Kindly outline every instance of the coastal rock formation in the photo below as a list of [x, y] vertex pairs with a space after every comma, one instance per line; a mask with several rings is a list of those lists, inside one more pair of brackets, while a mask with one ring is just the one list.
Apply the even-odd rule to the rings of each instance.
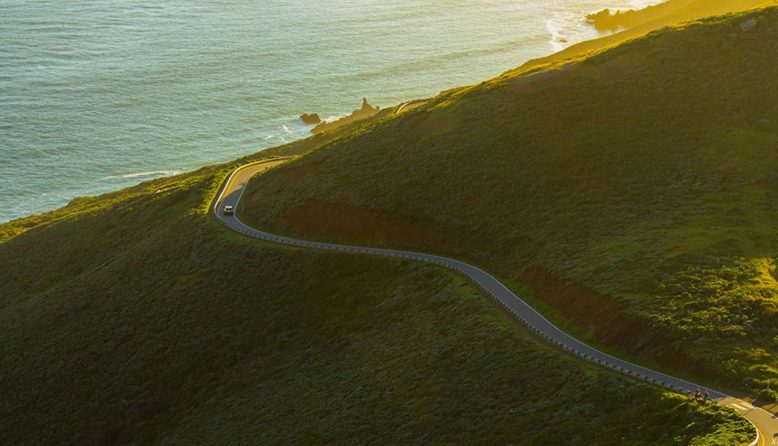
[[672, 0], [667, 2], [636, 10], [612, 11], [608, 8], [595, 13], [587, 15], [587, 21], [595, 27], [599, 31], [617, 31], [620, 29], [627, 29], [635, 27], [653, 20], [657, 20], [670, 14], [674, 8], [682, 8], [696, 0]]
[[311, 113], [313, 114], [304, 114], [300, 115], [300, 119], [306, 124], [311, 125], [315, 125], [321, 123], [322, 121], [319, 115], [315, 113]]
[[608, 8], [594, 13], [588, 14], [586, 17], [588, 22], [594, 26], [599, 31], [613, 31], [624, 25], [620, 21], [621, 12], [612, 13]]
[[379, 113], [380, 107], [375, 107], [371, 106], [366, 98], [364, 98], [360, 109], [353, 111], [350, 115], [331, 122], [323, 122], [312, 129], [312, 133], [320, 133], [338, 128], [358, 121], [370, 118]]
[[[587, 15], [587, 20], [591, 24], [599, 31], [615, 31], [632, 28], [643, 25], [652, 21], [666, 19], [671, 14], [678, 11], [688, 11], [697, 10], [701, 11], [696, 15], [708, 15], [726, 11], [716, 11], [714, 6], [708, 4], [717, 3], [706, 0], [667, 0], [667, 1], [640, 9], [614, 11], [607, 9]], [[721, 4], [726, 2], [717, 2]]]
[[380, 109], [380, 107], [372, 107], [369, 103], [366, 98], [363, 98], [362, 108], [361, 106], [360, 112], [378, 112]]

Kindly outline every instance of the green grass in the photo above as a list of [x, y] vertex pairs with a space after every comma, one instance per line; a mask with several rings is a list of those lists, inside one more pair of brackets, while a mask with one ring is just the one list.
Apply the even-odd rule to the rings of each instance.
[[778, 210], [778, 110], [778, 8], [717, 18], [654, 33], [578, 62], [533, 72], [517, 70], [484, 83], [443, 94], [412, 111], [353, 132], [296, 161], [254, 181], [244, 198], [244, 211], [251, 222], [265, 229], [304, 237], [423, 250], [466, 259], [528, 289], [587, 340], [674, 371], [768, 400], [777, 395], [766, 390], [766, 381], [778, 382], [778, 288], [775, 277]]
[[[145, 184], [99, 198], [80, 199], [63, 210], [2, 225], [0, 304], [0, 443], [17, 445], [194, 444], [212, 445], [401, 443], [406, 444], [545, 444], [552, 442], [577, 445], [648, 444], [744, 444], [754, 435], [751, 426], [730, 409], [702, 406], [676, 395], [588, 366], [530, 337], [514, 320], [456, 275], [435, 267], [399, 261], [280, 248], [240, 237], [218, 225], [206, 214], [211, 197], [234, 163]], [[301, 152], [312, 147], [310, 140], [273, 152], [280, 155]]]
[[304, 156], [253, 181], [243, 203], [245, 215], [263, 228], [309, 237], [440, 252], [480, 264], [523, 291], [564, 326], [611, 351], [656, 362], [660, 367], [734, 386], [767, 399], [763, 381], [778, 376], [778, 309], [776, 305], [776, 153], [778, 86], [778, 11], [769, 9], [752, 16], [729, 17], [659, 32], [579, 62], [528, 73], [526, 67], [477, 86], [452, 90], [396, 117], [389, 108], [370, 121], [222, 165], [96, 197], [79, 198], [61, 210], [0, 225], [0, 444], [320, 444], [410, 443], [525, 444], [747, 444], [753, 437], [752, 427], [730, 409], [706, 406], [577, 361], [527, 334], [517, 321], [459, 277], [440, 268], [397, 261], [282, 248], [241, 237], [218, 225], [208, 214], [209, 203], [225, 176], [240, 163], [271, 156]]

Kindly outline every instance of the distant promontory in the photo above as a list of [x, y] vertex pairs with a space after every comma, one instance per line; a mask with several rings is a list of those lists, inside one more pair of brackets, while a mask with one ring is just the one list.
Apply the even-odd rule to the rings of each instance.
[[612, 11], [609, 9], [605, 9], [598, 12], [587, 15], [587, 21], [591, 24], [599, 31], [614, 31], [636, 27], [651, 21], [660, 19], [675, 11], [689, 6], [690, 4], [701, 3], [700, 0], [670, 0], [659, 4], [650, 6], [637, 10]]

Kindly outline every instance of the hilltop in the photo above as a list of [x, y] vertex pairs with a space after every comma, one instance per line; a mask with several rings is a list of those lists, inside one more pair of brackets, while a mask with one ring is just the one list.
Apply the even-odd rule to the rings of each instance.
[[448, 92], [409, 112], [355, 132], [254, 181], [244, 199], [244, 216], [261, 228], [302, 237], [421, 250], [462, 258], [496, 273], [543, 308], [551, 318], [592, 343], [670, 371], [774, 401], [776, 391], [767, 389], [767, 381], [778, 382], [778, 287], [775, 276], [778, 210], [773, 198], [778, 192], [778, 109], [778, 20], [778, 9], [770, 8], [744, 14], [718, 17], [652, 33], [597, 55], [544, 69], [516, 70], [478, 85]]

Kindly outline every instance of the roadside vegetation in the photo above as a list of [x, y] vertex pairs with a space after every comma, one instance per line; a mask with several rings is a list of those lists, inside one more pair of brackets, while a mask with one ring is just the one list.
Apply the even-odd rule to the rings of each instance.
[[[461, 278], [439, 268], [400, 261], [286, 249], [241, 237], [221, 227], [207, 215], [211, 198], [236, 162], [156, 181], [100, 197], [79, 199], [60, 211], [2, 224], [0, 302], [0, 443], [18, 445], [158, 445], [351, 444], [381, 443], [424, 444], [611, 444], [726, 445], [747, 443], [755, 435], [751, 426], [731, 409], [707, 406], [584, 364], [532, 338], [511, 318]], [[316, 145], [309, 140], [259, 156], [303, 152]]]
[[386, 117], [253, 181], [243, 200], [245, 217], [260, 228], [302, 237], [429, 251], [465, 259], [494, 272], [546, 311], [554, 320], [588, 341], [643, 362], [724, 388], [739, 389], [766, 402], [775, 400], [778, 377], [778, 284], [775, 271], [778, 251], [778, 108], [778, 8], [769, 8], [750, 13], [714, 18], [652, 33], [589, 58], [536, 70], [519, 69], [478, 85], [447, 92], [396, 118]]

